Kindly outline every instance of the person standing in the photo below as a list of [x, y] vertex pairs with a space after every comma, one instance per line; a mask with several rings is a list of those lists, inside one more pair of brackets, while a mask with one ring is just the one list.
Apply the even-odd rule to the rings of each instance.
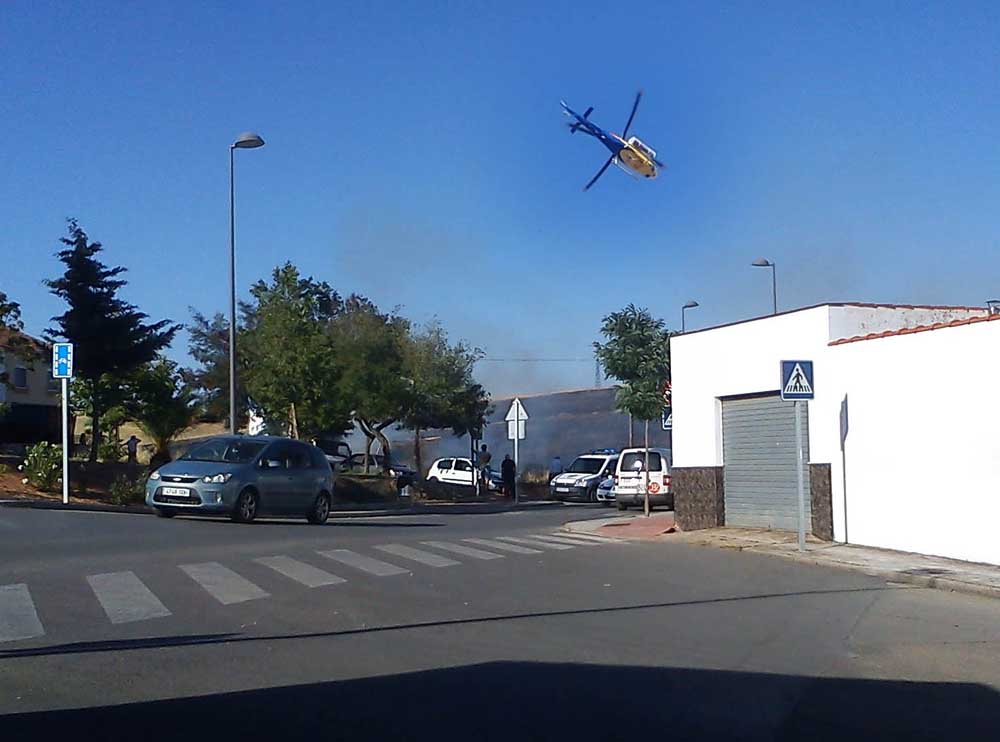
[[517, 473], [515, 463], [508, 453], [501, 464], [501, 476], [505, 495], [513, 499], [516, 497], [516, 477]]
[[133, 434], [126, 442], [127, 454], [127, 459], [129, 464], [138, 464], [137, 457], [138, 444], [140, 443], [140, 439]]
[[491, 471], [490, 466], [492, 455], [489, 451], [486, 444], [482, 444], [478, 458], [480, 481], [480, 492], [488, 495], [489, 491], [489, 476]]
[[549, 483], [556, 477], [563, 473], [563, 468], [560, 456], [556, 454], [551, 461], [549, 467]]

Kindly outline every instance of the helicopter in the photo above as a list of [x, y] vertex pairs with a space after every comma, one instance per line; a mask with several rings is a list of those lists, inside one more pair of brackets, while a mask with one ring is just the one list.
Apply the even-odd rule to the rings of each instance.
[[636, 137], [628, 138], [628, 132], [643, 94], [640, 90], [636, 96], [629, 118], [621, 135], [606, 131], [588, 119], [594, 108], [590, 106], [582, 116], [571, 109], [565, 101], [560, 101], [566, 115], [576, 120], [568, 124], [571, 134], [581, 131], [599, 140], [612, 154], [595, 176], [587, 183], [583, 190], [589, 190], [613, 162], [625, 172], [646, 178], [656, 178], [659, 169], [667, 167], [656, 158], [656, 152]]

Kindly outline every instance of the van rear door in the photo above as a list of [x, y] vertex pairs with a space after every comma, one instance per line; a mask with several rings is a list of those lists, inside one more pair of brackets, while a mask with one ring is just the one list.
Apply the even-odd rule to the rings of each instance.
[[650, 494], [658, 494], [665, 491], [665, 487], [669, 487], [669, 477], [665, 468], [660, 452], [651, 450], [648, 455], [649, 467], [648, 477], [645, 468], [646, 456], [645, 451], [627, 451], [622, 455], [618, 468], [618, 483], [615, 490], [627, 494], [644, 494], [647, 484]]

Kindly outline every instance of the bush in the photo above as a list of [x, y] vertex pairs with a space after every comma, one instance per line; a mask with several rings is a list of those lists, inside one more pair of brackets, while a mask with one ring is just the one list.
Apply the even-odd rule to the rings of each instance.
[[117, 506], [124, 506], [132, 504], [141, 504], [144, 500], [144, 482], [142, 478], [134, 479], [124, 475], [120, 475], [113, 480], [109, 490], [110, 498], [110, 502]]
[[9, 465], [4, 464], [0, 464], [0, 474], [8, 474], [13, 472], [11, 471], [13, 471]]
[[114, 463], [122, 461], [125, 456], [125, 448], [123, 444], [115, 439], [109, 437], [103, 439], [98, 445], [98, 458], [103, 462], [112, 462]]
[[50, 491], [55, 489], [57, 484], [61, 482], [61, 469], [62, 457], [61, 448], [47, 442], [41, 442], [27, 449], [27, 454], [23, 464], [19, 468], [24, 474], [23, 482], [43, 491]]

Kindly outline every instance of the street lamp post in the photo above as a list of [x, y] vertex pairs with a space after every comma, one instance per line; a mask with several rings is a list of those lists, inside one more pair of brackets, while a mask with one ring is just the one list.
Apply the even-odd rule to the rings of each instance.
[[230, 434], [237, 434], [236, 368], [236, 295], [235, 262], [235, 197], [234, 174], [234, 151], [238, 148], [244, 149], [258, 148], [264, 145], [264, 141], [258, 134], [247, 132], [238, 136], [236, 140], [230, 145], [230, 311], [229, 334], [229, 391], [230, 413]]
[[687, 309], [695, 308], [699, 306], [698, 302], [694, 300], [690, 300], [682, 306], [682, 334], [686, 332], [686, 322], [685, 313]]
[[752, 263], [752, 267], [770, 267], [772, 274], [772, 285], [773, 307], [773, 313], [777, 314], [778, 311], [777, 306], [776, 279], [776, 272], [775, 263], [764, 258], [759, 258]]

